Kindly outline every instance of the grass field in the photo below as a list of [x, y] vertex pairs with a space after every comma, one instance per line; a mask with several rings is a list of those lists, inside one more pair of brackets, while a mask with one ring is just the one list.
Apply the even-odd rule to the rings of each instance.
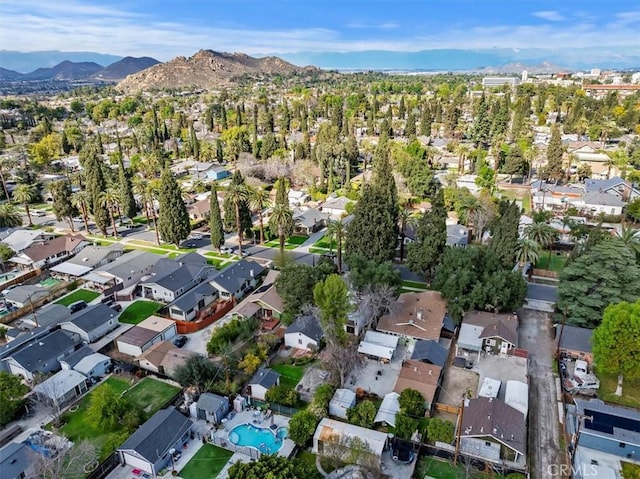
[[131, 407], [137, 407], [145, 420], [156, 412], [172, 397], [180, 390], [176, 387], [150, 378], [145, 378], [125, 393], [131, 385], [129, 380], [113, 376], [88, 394], [80, 401], [78, 410], [72, 413], [65, 413], [62, 418], [65, 423], [61, 431], [68, 439], [76, 443], [84, 439], [89, 439], [96, 447], [99, 452], [100, 460], [104, 459], [129, 436], [120, 423], [110, 429], [88, 417], [86, 413], [93, 395], [99, 394], [99, 388], [110, 387], [119, 395], [124, 393], [124, 397], [130, 400]]
[[79, 289], [62, 298], [55, 302], [56, 304], [60, 304], [64, 306], [68, 306], [73, 303], [77, 301], [84, 301], [88, 303], [99, 296], [100, 296], [100, 293], [84, 289]]
[[281, 374], [280, 380], [280, 384], [283, 384], [293, 388], [297, 385], [302, 378], [306, 369], [306, 366], [298, 366], [282, 364], [280, 365], [271, 366], [271, 368]]
[[440, 479], [488, 479], [496, 476], [492, 474], [488, 474], [472, 469], [467, 474], [463, 465], [459, 465], [455, 467], [447, 462], [430, 457], [420, 458], [418, 465], [416, 467], [416, 473], [415, 477], [420, 477], [429, 476]]
[[128, 306], [122, 313], [119, 318], [120, 323], [137, 324], [150, 316], [160, 309], [162, 305], [156, 302], [143, 300], [137, 300]]
[[210, 444], [204, 444], [193, 457], [179, 473], [180, 477], [187, 479], [215, 479], [233, 454], [232, 452]]
[[600, 381], [599, 398], [605, 401], [625, 406], [636, 408], [640, 408], [640, 379], [630, 379], [625, 377], [623, 381], [623, 393], [621, 397], [614, 394], [617, 386], [617, 374], [607, 374], [597, 371], [597, 376]]
[[541, 257], [534, 267], [537, 269], [542, 269], [549, 270], [557, 272], [561, 272], [565, 265], [567, 260], [567, 257], [563, 255], [557, 255], [552, 253], [550, 257], [547, 251], [543, 252]]
[[[286, 239], [285, 244], [285, 249], [290, 250], [294, 249], [303, 244], [308, 238], [304, 236], [295, 236], [295, 235]], [[275, 247], [275, 248], [279, 247], [279, 239], [277, 238], [267, 242], [263, 245], [270, 247]]]

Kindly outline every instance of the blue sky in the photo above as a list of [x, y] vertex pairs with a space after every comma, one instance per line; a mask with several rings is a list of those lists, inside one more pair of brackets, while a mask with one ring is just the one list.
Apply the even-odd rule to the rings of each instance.
[[615, 46], [640, 47], [640, 2], [631, 0], [371, 0], [15, 0], [0, 0], [0, 49], [27, 51], [51, 50], [96, 52], [137, 56], [148, 55], [163, 61], [179, 55], [189, 56], [203, 48], [224, 51], [254, 53], [289, 53], [301, 51], [356, 51], [369, 50], [414, 51], [437, 48], [541, 48]]

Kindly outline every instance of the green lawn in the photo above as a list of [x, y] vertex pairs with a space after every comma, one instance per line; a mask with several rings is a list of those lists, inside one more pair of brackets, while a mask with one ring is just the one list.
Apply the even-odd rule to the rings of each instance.
[[[285, 244], [285, 249], [290, 250], [294, 249], [303, 244], [308, 238], [304, 236], [295, 236], [295, 235], [286, 239]], [[264, 246], [273, 247], [279, 247], [279, 239], [277, 238], [270, 241], [264, 243]]]
[[443, 461], [430, 457], [424, 457], [419, 460], [417, 467], [415, 477], [419, 477], [430, 476], [439, 479], [487, 479], [495, 476], [492, 474], [485, 474], [472, 468], [467, 476], [464, 465], [454, 466], [448, 462]]
[[84, 289], [79, 289], [62, 298], [55, 302], [56, 304], [60, 304], [64, 306], [68, 306], [74, 302], [83, 300], [88, 303], [98, 297], [100, 293]]
[[623, 393], [621, 397], [614, 395], [617, 385], [617, 374], [607, 374], [597, 371], [597, 376], [600, 381], [599, 398], [607, 402], [635, 408], [640, 408], [640, 379], [630, 379], [625, 377], [623, 383]]
[[187, 479], [215, 479], [234, 453], [210, 444], [204, 444], [187, 464], [179, 473], [180, 477]]
[[422, 291], [426, 291], [428, 288], [426, 283], [413, 281], [406, 280], [402, 280], [402, 288], [409, 291], [412, 289], [417, 289]]
[[209, 257], [207, 260], [207, 262], [209, 265], [213, 265], [216, 269], [221, 269], [222, 265], [225, 261], [225, 260]]
[[172, 397], [178, 392], [179, 388], [150, 378], [146, 378], [135, 385], [132, 389], [125, 393], [130, 385], [130, 380], [112, 376], [101, 385], [88, 394], [80, 401], [78, 410], [72, 413], [66, 412], [62, 418], [64, 425], [61, 429], [62, 433], [72, 441], [77, 442], [83, 439], [90, 439], [94, 444], [99, 452], [100, 460], [103, 460], [128, 437], [128, 433], [119, 425], [110, 429], [88, 418], [86, 414], [91, 398], [99, 388], [108, 387], [113, 388], [115, 392], [120, 394], [124, 393], [132, 406], [138, 407], [145, 421], [156, 412]]
[[144, 300], [137, 300], [128, 306], [122, 313], [118, 319], [122, 323], [135, 324], [139, 323], [153, 314], [161, 308], [162, 304], [156, 302]]
[[557, 272], [561, 272], [565, 265], [567, 258], [565, 255], [557, 255], [553, 253], [549, 256], [548, 251], [544, 251], [541, 257], [534, 267], [537, 269], [542, 269], [549, 270]]
[[279, 365], [271, 366], [271, 368], [281, 374], [280, 380], [280, 384], [284, 384], [293, 388], [297, 385], [302, 378], [307, 367], [308, 366], [298, 366], [283, 364]]

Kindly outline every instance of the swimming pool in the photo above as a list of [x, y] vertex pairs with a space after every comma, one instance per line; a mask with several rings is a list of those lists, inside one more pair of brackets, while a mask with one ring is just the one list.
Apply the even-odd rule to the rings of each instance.
[[248, 424], [242, 424], [233, 428], [228, 435], [230, 441], [237, 446], [245, 446], [252, 447], [258, 450], [262, 453], [269, 454], [275, 454], [282, 446], [283, 442], [283, 438], [278, 437], [270, 430], [265, 428], [261, 428]]
[[8, 281], [15, 278], [16, 276], [16, 274], [12, 273], [7, 273], [0, 275], [0, 284]]

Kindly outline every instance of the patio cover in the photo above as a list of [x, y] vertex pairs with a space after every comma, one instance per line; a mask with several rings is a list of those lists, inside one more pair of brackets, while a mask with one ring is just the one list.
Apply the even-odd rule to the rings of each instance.
[[100, 284], [106, 284], [114, 280], [114, 278], [109, 276], [104, 275], [97, 273], [92, 272], [84, 276], [83, 279], [86, 281], [95, 283]]

